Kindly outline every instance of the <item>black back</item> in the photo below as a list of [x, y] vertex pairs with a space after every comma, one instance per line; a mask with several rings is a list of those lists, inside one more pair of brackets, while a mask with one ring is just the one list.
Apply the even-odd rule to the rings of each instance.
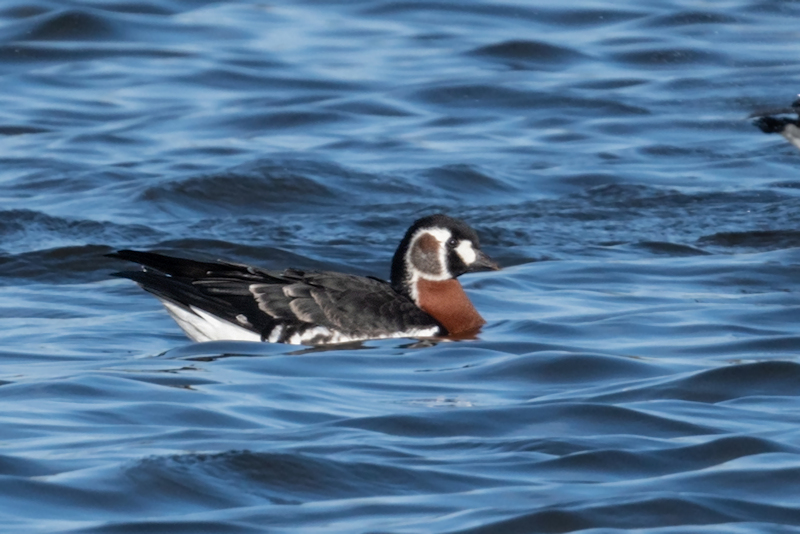
[[[390, 333], [440, 326], [433, 318], [419, 308], [407, 296], [400, 294], [386, 281], [341, 273], [297, 270], [273, 271], [245, 265], [225, 262], [203, 262], [140, 251], [122, 250], [108, 256], [141, 264], [145, 270], [120, 272], [116, 275], [134, 280], [144, 289], [157, 297], [187, 309], [198, 308], [229, 322], [252, 331], [267, 339], [276, 327], [282, 326], [279, 342], [321, 326], [351, 338], [380, 337], [381, 332]], [[324, 336], [313, 342], [326, 342]]]

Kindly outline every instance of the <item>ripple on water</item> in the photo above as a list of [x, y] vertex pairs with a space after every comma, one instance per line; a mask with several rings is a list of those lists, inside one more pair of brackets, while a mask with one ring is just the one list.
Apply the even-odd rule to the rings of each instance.
[[539, 41], [513, 40], [480, 47], [472, 51], [471, 54], [500, 62], [515, 68], [536, 69], [560, 69], [572, 62], [579, 61], [585, 57], [581, 52]]
[[[776, 136], [763, 136], [744, 119], [755, 109], [785, 107], [797, 92], [797, 3], [604, 2], [539, 5], [505, 2], [332, 1], [307, 3], [133, 1], [80, 3], [10, 0], [0, 7], [2, 202], [0, 213], [0, 429], [0, 517], [13, 532], [229, 532], [326, 533], [629, 532], [797, 532], [798, 414], [797, 266], [800, 262], [796, 150]], [[397, 242], [413, 220], [436, 210], [468, 219], [504, 271], [463, 276], [464, 286], [488, 323], [477, 340], [456, 342], [385, 340], [322, 348], [231, 342], [190, 344], [158, 302], [130, 282], [107, 276], [123, 266], [101, 255], [118, 248], [140, 248], [193, 257], [386, 276]]]

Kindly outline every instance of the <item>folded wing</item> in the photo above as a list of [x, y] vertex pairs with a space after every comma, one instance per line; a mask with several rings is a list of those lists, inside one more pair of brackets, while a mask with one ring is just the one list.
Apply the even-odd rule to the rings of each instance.
[[384, 337], [421, 337], [438, 335], [443, 332], [439, 324], [406, 297], [398, 293], [385, 281], [340, 273], [295, 270], [273, 271], [240, 264], [221, 262], [204, 262], [139, 251], [123, 250], [109, 256], [142, 264], [144, 270], [122, 272], [117, 275], [133, 280], [162, 301], [168, 310], [189, 336], [198, 341], [218, 339], [247, 339], [299, 344], [333, 343]]

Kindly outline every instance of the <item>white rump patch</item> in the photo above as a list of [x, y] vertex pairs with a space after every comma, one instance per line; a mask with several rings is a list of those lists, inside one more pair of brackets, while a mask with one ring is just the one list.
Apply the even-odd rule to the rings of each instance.
[[173, 318], [188, 336], [192, 340], [201, 342], [206, 341], [226, 340], [249, 341], [261, 341], [261, 335], [224, 320], [205, 311], [193, 306], [188, 310], [171, 302], [159, 299]]
[[471, 265], [477, 259], [477, 255], [474, 249], [473, 243], [469, 240], [461, 240], [455, 250], [466, 265]]

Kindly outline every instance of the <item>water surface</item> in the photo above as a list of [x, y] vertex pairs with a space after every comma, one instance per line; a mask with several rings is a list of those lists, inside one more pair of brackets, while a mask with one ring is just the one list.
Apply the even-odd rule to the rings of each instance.
[[[624, 2], [400, 1], [211, 2], [182, 0], [60, 2], [11, 0], [0, 7], [0, 331], [0, 523], [7, 532], [112, 533], [158, 532], [399, 533], [593, 532], [684, 533], [800, 532], [800, 351], [798, 266], [800, 262], [800, 153], [778, 136], [764, 136], [744, 118], [755, 109], [789, 105], [798, 90], [797, 25], [800, 3], [761, 0]], [[388, 277], [389, 260], [401, 236], [413, 219], [439, 210], [469, 220], [504, 271], [466, 276], [462, 282], [489, 323], [478, 340], [435, 344], [399, 339], [321, 349], [235, 342], [191, 344], [151, 296], [109, 273], [124, 267], [102, 255], [122, 247], [248, 262], [271, 268], [322, 268]]]

